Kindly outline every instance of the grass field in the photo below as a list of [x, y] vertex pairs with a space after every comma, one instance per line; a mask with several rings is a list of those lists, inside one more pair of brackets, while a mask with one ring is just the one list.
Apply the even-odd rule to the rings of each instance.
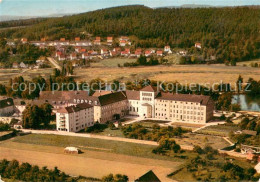
[[258, 80], [260, 76], [260, 69], [253, 68], [249, 67], [237, 66], [236, 67], [221, 65], [181, 65], [163, 66], [158, 66], [138, 67], [128, 68], [108, 67], [77, 69], [74, 71], [76, 79], [80, 81], [89, 81], [96, 78], [100, 78], [106, 81], [111, 81], [115, 79], [122, 81], [132, 81], [138, 79], [147, 79], [159, 81], [173, 82], [177, 81], [183, 84], [192, 83], [199, 83], [203, 84], [207, 83], [211, 84], [215, 83], [219, 83], [222, 81], [226, 83], [230, 83], [234, 86], [239, 75], [243, 77], [245, 81], [251, 77]]
[[28, 162], [33, 165], [37, 165], [41, 167], [46, 166], [49, 168], [53, 168], [56, 166], [62, 171], [73, 176], [83, 175], [89, 177], [101, 178], [105, 175], [111, 173], [118, 174], [116, 173], [124, 174], [128, 175], [131, 181], [132, 181], [137, 177], [152, 169], [156, 172], [160, 179], [164, 181], [168, 181], [166, 175], [177, 169], [182, 163], [178, 162], [161, 160], [116, 154], [108, 152], [98, 151], [94, 151], [82, 149], [83, 153], [79, 155], [68, 154], [64, 154], [63, 147], [47, 146], [22, 143], [15, 142], [9, 141], [5, 141], [4, 143], [0, 143], [0, 150], [1, 152], [0, 159], [7, 158], [5, 159], [11, 160], [15, 159], [21, 162]]
[[155, 147], [155, 146], [139, 144], [123, 142], [119, 141], [110, 141], [99, 139], [89, 138], [75, 137], [71, 136], [49, 135], [33, 134], [29, 134], [31, 135], [20, 136], [13, 139], [14, 142], [29, 144], [31, 144], [49, 146], [63, 147], [72, 146], [77, 147], [82, 149], [100, 151], [105, 151], [113, 153], [140, 157], [151, 158], [165, 160], [173, 160], [175, 161], [176, 159], [158, 155], [152, 153], [152, 149], [156, 148]]
[[92, 68], [93, 67], [110, 67], [108, 68], [113, 67], [111, 68], [115, 67], [119, 67], [118, 66], [119, 63], [122, 67], [124, 63], [131, 63], [136, 61], [136, 59], [122, 58], [110, 58], [108, 59], [101, 60], [93, 63], [91, 63]]
[[221, 149], [225, 147], [230, 146], [230, 144], [221, 137], [213, 136], [202, 135], [193, 133], [185, 133], [182, 138], [175, 138], [175, 139], [178, 144], [185, 145], [189, 145], [194, 146], [192, 145], [197, 145], [201, 147], [206, 147], [204, 146], [209, 145], [216, 149]]
[[[131, 180], [137, 177], [152, 169], [159, 177], [163, 181], [168, 181], [167, 175], [178, 168], [178, 167], [186, 161], [183, 159], [171, 157], [156, 155], [151, 152], [154, 146], [122, 142], [87, 138], [50, 135], [31, 134], [23, 136], [19, 136], [11, 140], [8, 140], [0, 143], [0, 149], [1, 153], [0, 158], [6, 158], [9, 160], [16, 159], [22, 162], [28, 162], [35, 165], [52, 167], [58, 166], [60, 170], [72, 175], [83, 175], [85, 176], [99, 178], [110, 173], [119, 173], [128, 175]], [[63, 149], [67, 146], [74, 146], [80, 148], [83, 153], [78, 155], [74, 155], [64, 154]]]
[[214, 126], [209, 126], [198, 131], [197, 133], [207, 134], [210, 135], [225, 136], [229, 136], [229, 132], [233, 132], [241, 129], [237, 126], [235, 125], [229, 126], [231, 125], [216, 125]]
[[43, 69], [32, 69], [34, 70], [28, 69], [0, 69], [0, 84], [8, 84], [10, 78], [14, 78], [19, 76], [23, 76], [25, 80], [32, 80], [32, 78], [39, 76], [41, 76], [45, 78], [49, 78], [49, 75], [52, 74], [52, 68], [45, 68]]

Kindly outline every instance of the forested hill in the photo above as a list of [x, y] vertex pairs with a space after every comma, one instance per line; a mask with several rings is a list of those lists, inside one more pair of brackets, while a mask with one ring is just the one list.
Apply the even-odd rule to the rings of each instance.
[[236, 60], [248, 60], [254, 58], [260, 57], [260, 39], [259, 35], [260, 29], [260, 10], [259, 6], [247, 7], [221, 8], [178, 8], [174, 9], [166, 8], [151, 9], [143, 6], [126, 6], [122, 7], [110, 8], [67, 17], [57, 18], [51, 18], [29, 27], [18, 29], [12, 29], [1, 32], [0, 36], [11, 38], [17, 38], [26, 37], [30, 40], [40, 40], [41, 37], [47, 37], [50, 41], [64, 37], [71, 40], [78, 36], [85, 39], [86, 32], [103, 37], [107, 36], [132, 35], [137, 37], [135, 45], [143, 47], [162, 47], [167, 44], [171, 45], [172, 47], [191, 48], [195, 42], [201, 42], [204, 56], [216, 55], [219, 60]]

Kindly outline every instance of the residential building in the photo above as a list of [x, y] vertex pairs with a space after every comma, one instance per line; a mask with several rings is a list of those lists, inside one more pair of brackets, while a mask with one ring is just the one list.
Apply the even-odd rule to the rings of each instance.
[[39, 96], [39, 100], [42, 101], [47, 102], [53, 106], [54, 108], [54, 112], [59, 109], [63, 107], [66, 107], [72, 105], [83, 103], [82, 101], [86, 100], [89, 96], [87, 91], [41, 91]]
[[56, 116], [56, 127], [58, 131], [77, 132], [86, 128], [94, 125], [94, 110], [93, 106], [90, 105], [85, 103], [81, 103], [81, 104], [74, 105], [62, 108], [57, 111]]
[[164, 47], [164, 52], [170, 52], [171, 50], [170, 45], [169, 47], [168, 45]]
[[0, 100], [0, 116], [9, 116], [13, 114], [14, 114], [15, 108], [14, 103], [12, 98], [3, 98], [1, 99]]
[[213, 118], [214, 103], [212, 99], [208, 96], [199, 95], [179, 94], [166, 93], [160, 91], [156, 88], [151, 86], [147, 86], [139, 91], [126, 91], [127, 96], [129, 103], [129, 114], [138, 116], [146, 118], [151, 118], [167, 120], [175, 121], [179, 122], [200, 123], [205, 123], [209, 121]]
[[201, 49], [202, 48], [201, 43], [195, 43], [195, 47], [199, 49]]
[[156, 54], [158, 55], [156, 56], [163, 56], [163, 51], [161, 50], [157, 50]]
[[77, 54], [75, 53], [71, 53], [70, 56], [70, 60], [74, 60], [77, 59]]
[[96, 37], [96, 39], [94, 41], [94, 45], [101, 45], [101, 38], [100, 37]]
[[113, 43], [113, 37], [107, 37], [107, 45], [112, 45]]
[[26, 38], [22, 38], [21, 41], [23, 44], [27, 43], [28, 41], [28, 39]]

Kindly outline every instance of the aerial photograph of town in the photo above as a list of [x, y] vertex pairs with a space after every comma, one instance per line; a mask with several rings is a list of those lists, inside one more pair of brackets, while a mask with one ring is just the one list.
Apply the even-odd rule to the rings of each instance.
[[0, 182], [198, 182], [222, 182], [253, 181], [260, 182], [260, 0], [254, 0], [26, 0], [0, 0]]

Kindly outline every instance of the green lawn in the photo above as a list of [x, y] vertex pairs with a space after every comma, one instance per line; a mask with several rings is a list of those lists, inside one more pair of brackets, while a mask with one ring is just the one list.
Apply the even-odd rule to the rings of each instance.
[[122, 58], [118, 57], [120, 58], [111, 58], [98, 61], [94, 62], [96, 63], [91, 63], [91, 66], [96, 67], [118, 67], [118, 65], [119, 63], [122, 67], [123, 65], [123, 64], [128, 62], [131, 63], [136, 61], [136, 59]]
[[93, 150], [109, 152], [126, 155], [133, 156], [148, 158], [165, 160], [178, 161], [183, 161], [182, 159], [165, 156], [157, 155], [152, 153], [152, 151], [155, 147], [156, 146], [142, 144], [138, 144], [118, 141], [114, 141], [98, 139], [78, 137], [66, 136], [52, 135], [31, 134], [17, 137], [12, 140], [15, 144], [15, 142], [30, 144], [50, 146], [65, 147], [69, 146], [73, 146], [86, 150]]
[[124, 137], [123, 133], [122, 133], [121, 129], [115, 129], [111, 130], [110, 128], [107, 128], [102, 132], [96, 134], [101, 135], [107, 136], [120, 137]]
[[214, 126], [209, 126], [198, 131], [197, 133], [207, 134], [211, 135], [224, 136], [229, 136], [229, 132], [233, 132], [241, 129], [236, 125], [216, 125]]

